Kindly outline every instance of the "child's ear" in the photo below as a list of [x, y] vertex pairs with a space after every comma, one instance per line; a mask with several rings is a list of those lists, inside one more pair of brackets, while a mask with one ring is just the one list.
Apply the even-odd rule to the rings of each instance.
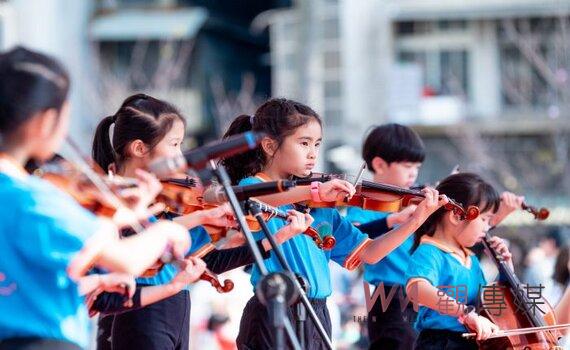
[[261, 146], [264, 152], [265, 153], [269, 155], [270, 157], [274, 156], [275, 153], [277, 149], [277, 143], [275, 140], [268, 137], [264, 137], [261, 142]]
[[52, 134], [56, 128], [58, 123], [59, 117], [58, 111], [53, 108], [47, 110], [36, 116], [37, 120], [37, 128], [39, 135], [41, 139], [45, 138]]
[[372, 164], [372, 170], [377, 174], [381, 174], [385, 173], [388, 167], [388, 163], [383, 159], [377, 156], [372, 159], [371, 166]]
[[128, 148], [130, 156], [140, 158], [144, 157], [148, 152], [148, 148], [142, 140], [138, 139], [131, 142]]

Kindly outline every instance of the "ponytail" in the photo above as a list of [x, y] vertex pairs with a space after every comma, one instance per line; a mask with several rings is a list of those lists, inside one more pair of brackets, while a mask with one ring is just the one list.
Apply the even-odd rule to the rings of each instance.
[[[264, 159], [263, 151], [259, 146], [257, 148], [234, 156], [229, 158], [222, 159], [220, 162], [226, 169], [233, 185], [237, 184], [242, 179], [255, 174], [262, 170], [263, 162], [259, 161]], [[231, 136], [254, 130], [253, 129], [253, 122], [255, 122], [255, 117], [247, 115], [240, 115], [232, 122], [223, 137], [224, 139]]]
[[[127, 98], [116, 113], [103, 119], [99, 124], [93, 141], [92, 154], [95, 161], [106, 171], [110, 164], [114, 163], [117, 171], [122, 167], [125, 160], [130, 157], [128, 147], [134, 140], [140, 140], [151, 150], [161, 141], [172, 127], [175, 120], [180, 120], [186, 127], [186, 121], [177, 108], [165, 101], [143, 94], [136, 94]], [[109, 132], [112, 124], [114, 125], [112, 142]]]
[[95, 162], [106, 172], [111, 164], [115, 162], [115, 153], [111, 142], [110, 133], [110, 128], [113, 123], [115, 119], [114, 116], [107, 116], [100, 122], [96, 129], [95, 135], [93, 140], [92, 151], [92, 156]]
[[[223, 137], [224, 138], [248, 131], [261, 132], [266, 133], [269, 137], [277, 142], [279, 148], [286, 137], [293, 134], [297, 128], [307, 124], [311, 121], [315, 121], [322, 125], [319, 115], [311, 108], [301, 103], [291, 100], [283, 98], [275, 98], [267, 101], [257, 108], [254, 116], [241, 115], [234, 120]], [[220, 162], [226, 168], [231, 179], [234, 184], [247, 177], [252, 176], [261, 171], [269, 161], [268, 157], [260, 146], [256, 148], [257, 149], [225, 159]]]

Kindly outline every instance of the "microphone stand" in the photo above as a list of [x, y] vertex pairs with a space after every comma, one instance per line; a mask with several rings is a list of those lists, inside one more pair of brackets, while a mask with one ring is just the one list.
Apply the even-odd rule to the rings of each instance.
[[[255, 217], [269, 242], [281, 266], [288, 276], [290, 276], [296, 292], [299, 296], [301, 302], [307, 311], [310, 318], [314, 323], [318, 332], [329, 349], [333, 349], [331, 340], [329, 338], [323, 326], [315, 312], [304, 290], [298, 280], [293, 273], [290, 266], [284, 257], [282, 252], [278, 249], [278, 245], [264, 219], [258, 203], [250, 199], [246, 199], [243, 203], [245, 211], [248, 212]], [[299, 337], [304, 338], [302, 333]]]
[[276, 340], [275, 349], [279, 350], [284, 349], [283, 334], [284, 329], [294, 349], [298, 350], [302, 349], [296, 336], [290, 321], [286, 314], [286, 307], [284, 303], [285, 299], [286, 287], [283, 279], [273, 274], [269, 274], [253, 235], [250, 230], [239, 202], [231, 186], [231, 182], [227, 173], [222, 166], [217, 166], [213, 160], [210, 160], [210, 169], [203, 169], [199, 171], [200, 176], [203, 181], [208, 181], [214, 175], [223, 188], [240, 226], [253, 255], [257, 266], [264, 279], [268, 279], [266, 285], [268, 285], [266, 296], [272, 307], [270, 315], [272, 325], [275, 329]]

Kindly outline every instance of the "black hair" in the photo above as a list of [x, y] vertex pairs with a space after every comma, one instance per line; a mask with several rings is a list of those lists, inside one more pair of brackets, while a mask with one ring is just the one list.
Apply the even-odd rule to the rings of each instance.
[[22, 47], [17, 47], [9, 51], [0, 54], [0, 134], [4, 139], [9, 138], [17, 131], [19, 127], [38, 113], [51, 109], [60, 111], [66, 101], [69, 90], [70, 81], [68, 73], [58, 61], [51, 57]]
[[373, 171], [372, 162], [375, 157], [380, 157], [389, 164], [393, 162], [423, 162], [425, 158], [425, 148], [421, 139], [417, 133], [409, 127], [393, 123], [375, 126], [368, 134], [363, 144], [362, 153], [362, 157], [366, 162], [369, 170]]
[[543, 239], [548, 239], [553, 240], [554, 243], [556, 248], [559, 248], [565, 244], [562, 233], [562, 229], [559, 227], [551, 227], [545, 234]]
[[[481, 214], [490, 210], [494, 213], [498, 210], [500, 203], [500, 197], [497, 191], [493, 187], [478, 175], [471, 173], [459, 173], [448, 176], [436, 187], [440, 195], [444, 194], [453, 199], [465, 208], [473, 205], [478, 207]], [[433, 236], [438, 225], [442, 220], [446, 210], [442, 207], [432, 214], [420, 227], [414, 234], [414, 244], [411, 251], [413, 251], [419, 246], [421, 239], [424, 235]]]
[[[170, 130], [175, 120], [179, 119], [185, 124], [185, 120], [175, 106], [166, 102], [144, 94], [136, 94], [127, 98], [116, 113], [103, 119], [97, 127], [93, 142], [92, 151], [93, 159], [104, 171], [108, 170], [109, 165], [114, 163], [118, 170], [128, 157], [128, 146], [132, 141], [141, 140], [151, 149], [159, 143]], [[112, 141], [109, 134], [112, 123], [115, 123]]]
[[[317, 121], [321, 126], [322, 124], [320, 117], [314, 110], [302, 103], [283, 98], [275, 98], [267, 101], [258, 108], [253, 116], [243, 115], [238, 116], [231, 124], [223, 137], [224, 138], [248, 131], [262, 132], [266, 133], [269, 137], [277, 141], [279, 148], [286, 137], [294, 133], [297, 128], [306, 124], [312, 120]], [[238, 183], [241, 179], [254, 175], [262, 170], [269, 160], [260, 146], [254, 150], [221, 160], [221, 164], [226, 168], [231, 180], [234, 184]]]
[[560, 249], [559, 253], [557, 257], [552, 278], [558, 283], [562, 285], [563, 287], [567, 286], [570, 281], [570, 273], [568, 265], [570, 257], [569, 258], [570, 252], [570, 246], [566, 245]]

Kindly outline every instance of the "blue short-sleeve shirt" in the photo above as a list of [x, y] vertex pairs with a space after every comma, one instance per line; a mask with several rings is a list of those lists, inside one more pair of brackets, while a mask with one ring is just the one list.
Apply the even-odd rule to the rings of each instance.
[[67, 276], [66, 269], [72, 258], [82, 247], [85, 240], [101, 228], [101, 223], [95, 216], [80, 206], [69, 196], [44, 180], [31, 176], [19, 179], [0, 172], [0, 266], [0, 340], [15, 337], [39, 337], [57, 339], [74, 343], [85, 348], [89, 341], [89, 321], [83, 298], [79, 296], [77, 285]]
[[[394, 249], [391, 253], [375, 264], [364, 264], [364, 280], [373, 285], [377, 285], [381, 283], [385, 285], [397, 285], [404, 286], [406, 283], [405, 275], [410, 257], [414, 239], [413, 233], [400, 245]], [[390, 213], [366, 210], [355, 207], [348, 207], [346, 218], [354, 223], [363, 224], [387, 217]]]
[[[299, 274], [306, 278], [310, 286], [307, 296], [311, 298], [327, 298], [332, 291], [328, 261], [332, 260], [348, 268], [354, 268], [359, 265], [357, 254], [369, 241], [366, 235], [361, 232], [340, 215], [336, 209], [312, 209], [311, 214], [315, 220], [312, 225], [322, 236], [332, 234], [336, 240], [336, 246], [331, 251], [324, 251], [316, 246], [312, 239], [306, 235], [302, 234], [296, 236], [281, 244], [279, 248], [294, 272]], [[270, 257], [264, 260], [269, 272], [283, 271], [274, 252], [271, 252]], [[268, 221], [268, 226], [273, 234], [286, 225], [285, 221], [277, 217]], [[246, 185], [263, 182], [263, 177], [249, 177], [241, 181], [239, 185]], [[251, 280], [254, 289], [261, 277], [258, 269], [254, 264]], [[255, 240], [263, 239], [264, 232], [254, 232]], [[294, 207], [290, 205], [279, 206], [280, 210], [286, 211]]]
[[[413, 283], [421, 279], [425, 280], [461, 303], [476, 306], [478, 302], [480, 288], [486, 284], [478, 259], [470, 250], [465, 250], [468, 255], [466, 261], [460, 261], [460, 257], [444, 244], [430, 237], [423, 237], [422, 242], [411, 256], [406, 275], [408, 292], [413, 293]], [[458, 322], [456, 317], [441, 314], [436, 310], [421, 306], [418, 315], [415, 326], [418, 331], [426, 329], [436, 329], [460, 332], [465, 332], [466, 328]], [[441, 308], [459, 307], [455, 305], [447, 305], [442, 303]]]

